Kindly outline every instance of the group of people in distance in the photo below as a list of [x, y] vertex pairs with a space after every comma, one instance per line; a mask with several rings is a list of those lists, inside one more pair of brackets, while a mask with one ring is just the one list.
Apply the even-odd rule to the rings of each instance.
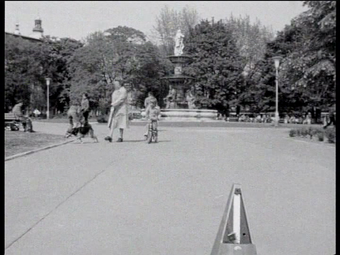
[[[114, 91], [111, 96], [111, 105], [109, 117], [108, 122], [109, 134], [103, 139], [109, 142], [112, 142], [115, 130], [119, 129], [119, 134], [118, 138], [116, 142], [123, 142], [124, 129], [128, 128], [129, 124], [129, 112], [128, 93], [127, 88], [129, 88], [130, 84], [117, 79], [113, 81]], [[88, 118], [90, 110], [88, 97], [87, 94], [83, 94], [83, 96], [80, 108], [79, 109], [79, 104], [75, 103], [71, 106], [67, 113], [69, 119], [70, 127], [69, 129], [75, 128], [81, 125], [88, 123]], [[152, 92], [149, 92], [148, 96], [145, 100], [146, 116], [148, 123], [153, 123], [154, 127], [157, 128], [158, 119], [160, 114], [160, 109], [158, 106], [157, 99], [153, 96]], [[143, 136], [147, 136], [148, 129], [147, 131]], [[149, 127], [146, 125], [146, 129]]]
[[[119, 136], [117, 142], [123, 142], [123, 137], [124, 131], [128, 126], [128, 95], [127, 90], [124, 86], [130, 86], [130, 83], [121, 83], [118, 79], [113, 82], [115, 89], [111, 97], [111, 106], [109, 118], [108, 122], [108, 126], [110, 130], [109, 134], [104, 139], [112, 143], [113, 138], [114, 130], [119, 128]], [[149, 92], [147, 97], [144, 102], [145, 110], [146, 117], [149, 123], [151, 122], [154, 126], [154, 128], [157, 128], [158, 119], [160, 114], [160, 109], [158, 106], [157, 99], [153, 96], [152, 92]], [[144, 135], [147, 138], [148, 129], [148, 125], [146, 125], [146, 131]]]
[[[111, 105], [109, 119], [108, 121], [109, 133], [105, 138], [106, 141], [112, 142], [115, 129], [119, 129], [119, 136], [117, 142], [123, 142], [124, 129], [128, 128], [129, 124], [129, 105], [128, 90], [130, 90], [131, 86], [128, 82], [124, 82], [117, 79], [113, 81], [114, 91], [111, 96]], [[85, 126], [90, 126], [88, 122], [90, 111], [90, 107], [88, 93], [83, 93], [81, 103], [75, 100], [71, 104], [67, 112], [67, 116], [69, 120], [69, 126], [64, 137], [69, 137], [73, 130], [81, 128]], [[148, 121], [144, 135], [146, 138], [147, 136], [149, 123], [152, 123], [156, 130], [160, 113], [160, 109], [156, 98], [154, 97], [152, 92], [149, 92], [147, 97], [144, 102], [146, 117]], [[26, 132], [26, 126], [32, 127], [32, 124], [29, 118], [23, 115], [22, 110], [23, 102], [19, 102], [13, 107], [12, 112], [16, 118], [20, 119]]]

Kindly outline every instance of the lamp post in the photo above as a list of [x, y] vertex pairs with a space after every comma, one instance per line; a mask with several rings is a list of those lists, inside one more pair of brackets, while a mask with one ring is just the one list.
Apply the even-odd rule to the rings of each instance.
[[276, 101], [275, 120], [275, 126], [277, 127], [279, 122], [279, 118], [278, 103], [278, 69], [280, 64], [280, 60], [283, 58], [280, 56], [277, 56], [273, 57], [274, 62], [276, 71]]
[[47, 112], [46, 110], [47, 119], [49, 119], [49, 87], [51, 79], [52, 78], [44, 78], [46, 79], [47, 89]]

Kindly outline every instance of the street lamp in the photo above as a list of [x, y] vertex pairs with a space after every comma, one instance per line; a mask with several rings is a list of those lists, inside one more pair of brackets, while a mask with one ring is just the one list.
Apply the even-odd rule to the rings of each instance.
[[274, 62], [276, 71], [276, 102], [275, 119], [275, 125], [277, 128], [279, 120], [278, 103], [278, 69], [280, 64], [280, 60], [283, 58], [280, 56], [277, 56], [273, 57]]
[[52, 78], [44, 78], [46, 79], [47, 89], [47, 112], [46, 110], [47, 119], [49, 119], [49, 87], [51, 79]]

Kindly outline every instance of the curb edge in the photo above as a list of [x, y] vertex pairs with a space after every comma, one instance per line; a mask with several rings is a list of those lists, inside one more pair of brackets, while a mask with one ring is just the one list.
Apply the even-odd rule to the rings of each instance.
[[76, 140], [77, 139], [74, 139], [60, 143], [54, 144], [41, 148], [40, 148], [33, 150], [17, 154], [10, 156], [5, 158], [5, 161], [8, 161], [16, 158], [21, 157], [38, 152], [44, 150], [45, 150], [59, 146], [69, 143], [70, 143]]

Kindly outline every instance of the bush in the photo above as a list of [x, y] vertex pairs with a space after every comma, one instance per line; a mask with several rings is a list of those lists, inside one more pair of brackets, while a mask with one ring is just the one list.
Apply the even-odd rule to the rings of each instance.
[[331, 128], [333, 129], [326, 129], [325, 131], [325, 135], [328, 140], [329, 143], [335, 143], [336, 137], [335, 131], [336, 132], [335, 128]]
[[301, 136], [301, 130], [299, 129], [296, 130], [296, 135], [299, 136]]
[[309, 127], [308, 130], [308, 134], [310, 137], [311, 140], [315, 134], [316, 135], [317, 132], [316, 129], [315, 129], [311, 127]]
[[296, 130], [295, 129], [291, 129], [289, 132], [289, 136], [291, 137], [295, 137], [296, 135]]
[[300, 132], [301, 135], [304, 139], [308, 134], [308, 130], [306, 128], [302, 128]]
[[318, 141], [324, 141], [324, 133], [323, 132], [319, 132], [317, 133]]
[[331, 143], [335, 143], [336, 141], [336, 129], [334, 128], [330, 128], [325, 130], [321, 128], [309, 127], [310, 128], [303, 127], [301, 128], [295, 129], [291, 129], [289, 132], [289, 136], [292, 137], [298, 137], [300, 136], [305, 137], [309, 135], [311, 140], [313, 137], [313, 136], [317, 137], [317, 140], [320, 141], [324, 141], [325, 138], [327, 138], [328, 142]]

